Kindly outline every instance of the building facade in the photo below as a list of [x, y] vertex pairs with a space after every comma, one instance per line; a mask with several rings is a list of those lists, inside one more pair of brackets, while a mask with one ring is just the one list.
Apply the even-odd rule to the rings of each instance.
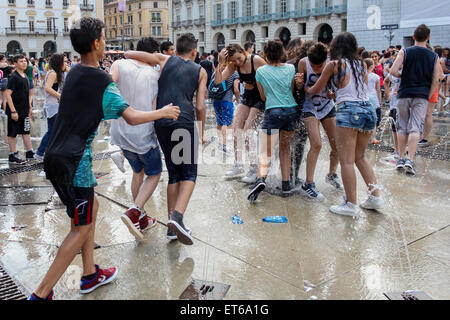
[[73, 22], [83, 16], [90, 16], [103, 18], [103, 0], [0, 0], [0, 52], [12, 55], [21, 52], [25, 52], [28, 56], [38, 58], [42, 56], [45, 57], [55, 52], [64, 52], [69, 58], [77, 54], [72, 47], [69, 35], [69, 31]]
[[105, 32], [107, 47], [109, 49], [135, 49], [138, 41], [143, 37], [152, 37], [161, 42], [169, 39], [169, 35], [168, 22], [169, 21], [168, 4], [168, 0], [126, 0], [126, 12], [119, 12], [118, 5], [119, 0], [104, 0], [104, 10]]
[[413, 43], [412, 35], [416, 26], [423, 23], [430, 27], [431, 33], [430, 45], [439, 45], [446, 47], [450, 46], [450, 10], [449, 1], [435, 0], [348, 0], [348, 31], [354, 33], [358, 40], [358, 44], [365, 47], [368, 50], [380, 50], [385, 49], [390, 45], [401, 45], [405, 47], [411, 46]]
[[256, 51], [262, 49], [269, 39], [279, 38], [286, 44], [291, 38], [300, 37], [309, 40], [319, 40], [326, 43], [330, 42], [333, 35], [346, 30], [347, 20], [347, 0], [169, 0], [170, 23], [169, 28], [170, 39], [174, 41], [181, 33], [192, 32], [198, 40], [199, 52], [215, 50], [220, 51], [226, 44], [233, 43], [243, 44], [248, 41], [254, 42]]

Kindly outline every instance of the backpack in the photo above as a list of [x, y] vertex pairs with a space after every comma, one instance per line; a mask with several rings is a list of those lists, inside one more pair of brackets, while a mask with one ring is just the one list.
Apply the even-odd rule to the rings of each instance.
[[226, 85], [226, 81], [220, 82], [222, 83], [217, 84], [214, 82], [215, 74], [214, 72], [211, 77], [211, 80], [209, 85], [208, 86], [208, 96], [210, 99], [217, 100], [222, 100], [227, 92], [232, 87], [227, 87]]

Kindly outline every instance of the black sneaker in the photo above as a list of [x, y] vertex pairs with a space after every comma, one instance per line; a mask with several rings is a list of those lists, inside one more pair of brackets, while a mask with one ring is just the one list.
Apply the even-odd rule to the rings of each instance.
[[406, 159], [404, 167], [407, 174], [415, 175], [416, 174], [415, 169], [415, 165], [414, 161], [410, 160], [411, 159]]
[[252, 205], [257, 199], [259, 194], [259, 193], [263, 191], [264, 190], [266, 186], [265, 179], [263, 178], [257, 178], [256, 182], [252, 189], [251, 190], [250, 194], [248, 195], [248, 199]]
[[26, 161], [18, 157], [18, 152], [10, 154], [9, 153], [8, 161], [11, 163], [22, 164], [26, 163], [24, 162]]
[[429, 145], [429, 144], [428, 140], [424, 139], [423, 139], [419, 141], [418, 144], [419, 147], [425, 147]]
[[406, 160], [404, 159], [399, 158], [397, 161], [396, 169], [398, 170], [402, 170], [404, 169]]
[[[177, 234], [173, 232], [169, 227], [167, 233], [166, 238], [170, 240], [176, 240], [178, 239]], [[186, 227], [185, 227], [188, 233], [190, 234], [191, 232], [191, 230]]]
[[186, 245], [192, 245], [193, 243], [193, 239], [190, 234], [190, 230], [185, 227], [183, 221], [183, 216], [180, 212], [174, 211], [171, 216], [169, 221], [168, 222], [168, 227], [172, 232], [176, 234], [178, 240], [182, 243]]
[[35, 159], [34, 155], [35, 155], [34, 151], [30, 150], [31, 151], [27, 151], [26, 154], [26, 161], [30, 161]]

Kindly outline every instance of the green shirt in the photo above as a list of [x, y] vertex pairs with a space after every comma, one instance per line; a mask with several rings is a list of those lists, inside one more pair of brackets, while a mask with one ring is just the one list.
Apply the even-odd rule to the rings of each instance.
[[291, 107], [296, 107], [297, 105], [292, 92], [292, 82], [294, 79], [296, 71], [294, 66], [290, 64], [286, 64], [281, 66], [264, 65], [256, 70], [256, 81], [260, 83], [263, 89], [266, 100], [265, 105], [267, 110], [272, 108]]

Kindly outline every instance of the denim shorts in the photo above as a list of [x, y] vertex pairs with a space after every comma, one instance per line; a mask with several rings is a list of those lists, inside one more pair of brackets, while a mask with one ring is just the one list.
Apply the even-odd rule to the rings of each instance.
[[288, 107], [286, 108], [282, 107], [280, 108], [273, 108], [266, 110], [264, 114], [264, 118], [262, 128], [269, 136], [273, 133], [270, 131], [276, 129], [282, 131], [295, 131], [297, 126], [297, 122], [300, 116], [300, 113], [297, 107]]
[[218, 126], [229, 126], [232, 124], [233, 120], [233, 116], [234, 110], [233, 103], [228, 101], [221, 101], [217, 100], [213, 102], [214, 109], [216, 114], [216, 121]]
[[153, 176], [158, 174], [162, 172], [162, 166], [161, 153], [159, 147], [155, 147], [157, 148], [150, 149], [147, 153], [143, 154], [139, 154], [126, 150], [122, 150], [125, 157], [128, 161], [130, 165], [135, 173], [140, 173], [144, 168], [145, 175], [149, 176]]
[[377, 119], [376, 112], [372, 106], [370, 102], [356, 101], [346, 101], [338, 105], [338, 109], [336, 115], [336, 125], [339, 127], [343, 127], [348, 128], [357, 129], [361, 131], [371, 131], [375, 128]]

